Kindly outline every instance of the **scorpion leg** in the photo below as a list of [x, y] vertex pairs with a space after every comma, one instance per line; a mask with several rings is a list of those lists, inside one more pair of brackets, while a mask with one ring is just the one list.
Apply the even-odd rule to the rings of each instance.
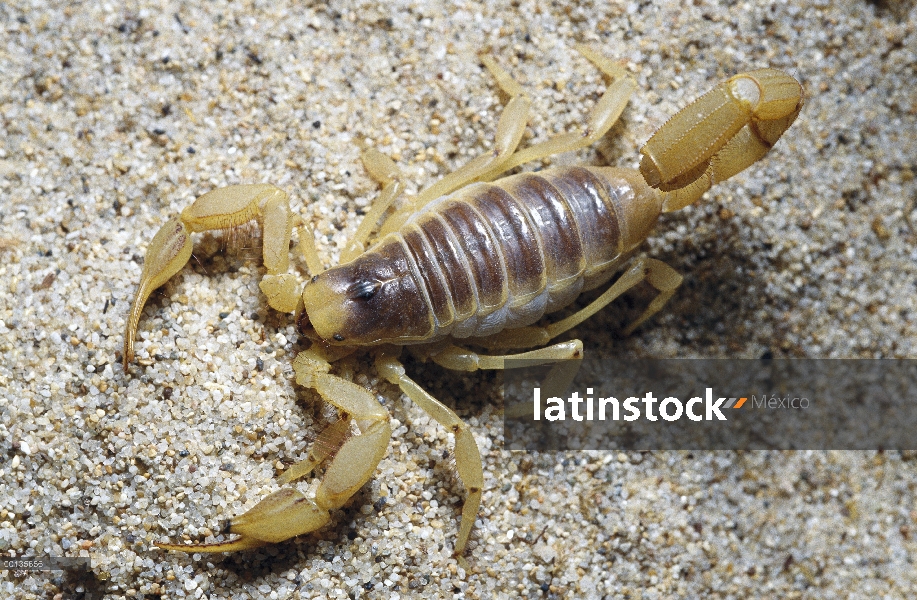
[[675, 115], [650, 138], [641, 150], [640, 171], [648, 184], [666, 193], [663, 208], [664, 212], [676, 210], [695, 202], [713, 185], [736, 174], [762, 158], [796, 119], [803, 104], [803, 90], [798, 81], [787, 73], [774, 69], [760, 69], [732, 77], [696, 100]]
[[289, 265], [289, 244], [291, 228], [287, 195], [281, 189], [269, 184], [230, 186], [214, 190], [200, 197], [177, 217], [171, 219], [157, 232], [148, 249], [140, 281], [126, 325], [123, 361], [125, 370], [133, 358], [136, 329], [144, 306], [152, 291], [163, 284], [183, 267], [190, 258], [192, 249], [190, 233], [231, 228], [255, 220], [259, 220], [263, 228], [263, 261], [268, 272], [262, 280], [261, 287], [268, 297], [268, 301], [274, 309], [292, 313], [298, 300], [296, 276], [286, 273]]
[[[542, 364], [556, 363], [545, 379], [543, 385], [545, 397], [559, 396], [566, 391], [578, 372], [583, 356], [583, 346], [581, 340], [575, 339], [530, 351], [508, 355], [481, 355], [454, 345], [445, 346], [442, 350], [428, 357], [445, 368], [462, 371], [473, 371], [481, 369], [501, 369], [536, 366]], [[505, 407], [504, 412], [505, 418], [519, 418], [531, 412], [531, 406], [528, 402]], [[511, 362], [507, 365], [506, 360], [525, 362]]]
[[481, 60], [492, 74], [501, 90], [508, 95], [509, 99], [498, 121], [494, 147], [441, 179], [421, 192], [385, 222], [379, 235], [381, 237], [397, 229], [409, 217], [431, 201], [482, 177], [486, 173], [493, 169], [504, 171], [501, 167], [513, 154], [521, 140], [527, 124], [531, 100], [525, 93], [521, 85], [517, 82], [488, 55], [480, 55]]
[[586, 45], [577, 45], [576, 49], [605, 75], [610, 81], [605, 92], [590, 112], [581, 130], [565, 133], [515, 152], [508, 160], [492, 168], [477, 180], [490, 181], [498, 177], [504, 172], [522, 164], [542, 159], [549, 156], [590, 146], [604, 136], [619, 118], [636, 87], [636, 83], [621, 66]]
[[481, 369], [503, 369], [507, 368], [505, 360], [525, 360], [528, 366], [580, 358], [582, 357], [583, 348], [581, 340], [571, 340], [526, 352], [508, 355], [482, 355], [461, 347], [450, 344], [441, 350], [429, 356], [432, 361], [448, 369], [463, 371], [475, 371]]
[[503, 172], [502, 166], [513, 153], [522, 139], [528, 119], [531, 101], [520, 84], [513, 79], [495, 60], [491, 55], [480, 55], [481, 60], [493, 76], [501, 90], [510, 97], [498, 123], [494, 148], [469, 162], [420, 193], [414, 201], [415, 211], [431, 200], [447, 194], [477, 179], [484, 173], [492, 169], [499, 169]]
[[376, 365], [379, 372], [387, 381], [398, 386], [413, 402], [454, 435], [456, 467], [460, 478], [467, 490], [467, 495], [463, 510], [454, 552], [460, 558], [465, 548], [481, 502], [483, 483], [483, 466], [478, 447], [468, 426], [449, 408], [433, 397], [405, 374], [404, 368], [394, 356], [381, 352], [377, 357]]
[[[583, 356], [583, 346], [581, 340], [575, 339], [532, 351], [509, 355], [481, 355], [457, 346], [449, 345], [428, 358], [446, 368], [462, 371], [474, 371], [480, 369], [504, 369], [535, 366], [554, 363], [543, 383], [544, 397], [561, 396], [569, 387], [579, 370]], [[523, 402], [515, 405], [505, 407], [504, 414], [506, 418], [519, 418], [531, 412], [531, 404]], [[519, 361], [507, 363], [506, 360]]]
[[362, 160], [364, 165], [372, 178], [381, 184], [383, 188], [378, 198], [374, 201], [370, 210], [364, 217], [348, 246], [341, 254], [340, 259], [341, 264], [347, 263], [363, 252], [365, 248], [365, 243], [373, 229], [378, 223], [381, 217], [394, 201], [405, 190], [401, 172], [391, 159], [375, 149], [369, 148], [362, 153]]
[[[317, 530], [330, 521], [330, 511], [340, 507], [369, 480], [387, 450], [391, 435], [388, 413], [368, 390], [327, 372], [329, 367], [320, 353], [315, 352], [293, 362], [298, 381], [308, 381], [321, 397], [339, 410], [342, 419], [326, 431], [333, 446], [338, 444], [353, 420], [361, 431], [342, 443], [330, 463], [313, 499], [306, 496], [294, 488], [285, 488], [270, 495], [244, 514], [229, 521], [228, 532], [241, 535], [234, 540], [218, 543], [185, 545], [179, 544], [156, 544], [162, 549], [189, 552], [223, 552], [255, 547], [268, 543], [274, 543]], [[306, 463], [310, 469], [329, 456], [334, 448], [314, 449]], [[289, 482], [309, 472], [295, 467], [280, 479]]]
[[644, 280], [660, 292], [639, 317], [624, 330], [624, 335], [629, 335], [633, 330], [659, 311], [666, 304], [684, 278], [665, 263], [651, 258], [638, 258], [613, 285], [595, 300], [581, 310], [566, 318], [545, 327], [549, 339], [557, 336], [578, 325], [593, 315], [615, 299]]
[[297, 251], [306, 263], [307, 268], [310, 275], [320, 274], [325, 269], [316, 249], [314, 234], [312, 228], [300, 222], [298, 226], [298, 238]]
[[666, 304], [682, 281], [682, 276], [666, 264], [658, 260], [644, 257], [636, 259], [620, 278], [602, 294], [587, 306], [566, 318], [543, 327], [533, 326], [507, 330], [481, 340], [477, 342], [489, 348], [516, 348], [543, 345], [553, 338], [580, 324], [620, 296], [644, 280], [659, 292], [644, 312], [623, 331], [627, 336], [640, 325], [660, 310]]

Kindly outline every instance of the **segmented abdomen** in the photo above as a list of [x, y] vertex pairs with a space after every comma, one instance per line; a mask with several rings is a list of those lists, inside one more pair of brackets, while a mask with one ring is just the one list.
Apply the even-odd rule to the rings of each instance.
[[569, 304], [581, 292], [607, 281], [630, 251], [644, 239], [659, 213], [658, 206], [635, 206], [635, 202], [658, 204], [641, 180], [619, 169], [572, 167], [516, 175], [499, 180], [496, 184], [476, 183], [433, 201], [412, 217], [397, 233], [406, 248], [411, 266], [435, 318], [434, 339], [449, 335], [458, 338], [488, 336], [505, 329], [532, 324], [545, 314]]

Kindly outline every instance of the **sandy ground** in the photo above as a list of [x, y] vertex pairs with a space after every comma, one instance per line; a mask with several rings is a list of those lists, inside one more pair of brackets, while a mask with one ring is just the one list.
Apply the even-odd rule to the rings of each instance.
[[665, 119], [711, 86], [736, 72], [769, 65], [788, 70], [804, 83], [808, 100], [797, 122], [764, 160], [714, 190], [697, 206], [666, 216], [644, 249], [687, 276], [668, 309], [629, 338], [620, 334], [646, 297], [633, 294], [574, 332], [589, 350], [640, 356], [914, 357], [917, 353], [917, 191], [916, 11], [912, 2], [664, 3], [575, 2], [445, 3], [408, 0], [377, 9], [370, 3], [209, 2], [197, 9], [177, 3], [6, 3], [0, 6], [0, 463], [0, 552], [5, 555], [89, 556], [90, 574], [0, 573], [0, 597], [289, 598], [670, 598], [901, 598], [917, 596], [917, 461], [907, 452], [693, 452], [521, 454], [502, 451], [502, 398], [494, 375], [462, 375], [409, 361], [408, 371], [471, 424], [485, 461], [485, 492], [466, 571], [451, 557], [463, 493], [447, 458], [452, 438], [359, 359], [344, 365], [391, 410], [396, 435], [373, 480], [322, 531], [264, 549], [218, 556], [169, 554], [152, 547], [155, 540], [202, 540], [219, 532], [219, 524], [278, 488], [274, 476], [305, 453], [324, 414], [313, 393], [293, 386], [291, 360], [299, 349], [291, 317], [272, 312], [257, 291], [262, 268], [253, 234], [200, 238], [192, 264], [150, 300], [141, 322], [137, 361], [126, 375], [120, 365], [125, 318], [149, 241], [164, 221], [214, 186], [269, 181], [290, 192], [293, 210], [315, 226], [321, 258], [330, 266], [378, 191], [359, 161], [359, 143], [371, 144], [397, 160], [415, 192], [490, 147], [502, 104], [476, 53], [488, 49], [526, 88], [535, 102], [526, 144], [577, 127], [605, 86], [597, 72], [572, 47], [587, 42], [625, 66], [639, 85], [619, 124], [595, 148], [553, 160], [635, 167], [638, 148]]

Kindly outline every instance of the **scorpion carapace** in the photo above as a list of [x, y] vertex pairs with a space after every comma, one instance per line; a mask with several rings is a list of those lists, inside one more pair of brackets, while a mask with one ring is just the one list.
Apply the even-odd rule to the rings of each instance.
[[[503, 369], [508, 357], [550, 362], [581, 355], [583, 346], [578, 340], [549, 344], [553, 338], [577, 325], [639, 282], [648, 282], [659, 293], [625, 332], [629, 332], [661, 309], [682, 281], [681, 276], [659, 260], [630, 257], [653, 228], [660, 214], [692, 204], [716, 183], [735, 174], [762, 158], [794, 121], [803, 104], [802, 87], [791, 75], [770, 68], [736, 75], [683, 109], [655, 133], [643, 148], [640, 170], [597, 167], [569, 167], [496, 178], [519, 164], [587, 146], [604, 135], [621, 114], [636, 84], [618, 65], [586, 47], [578, 47], [611, 81], [580, 130], [517, 151], [531, 104], [522, 87], [488, 55], [480, 57], [509, 99], [498, 125], [494, 148], [427, 188], [383, 221], [376, 244], [364, 251], [369, 234], [404, 188], [400, 172], [391, 160], [371, 148], [363, 153], [364, 166], [384, 187], [342, 257], [343, 265], [324, 271], [308, 232], [300, 232], [300, 249], [313, 277], [303, 288], [289, 269], [289, 241], [298, 219], [290, 214], [286, 193], [269, 184], [231, 186], [209, 192], [164, 225], [151, 242], [126, 327], [124, 369], [133, 360], [136, 329], [147, 297], [186, 264], [192, 252], [191, 232], [233, 227], [255, 219], [263, 226], [265, 275], [260, 285], [273, 309], [297, 313], [298, 328], [314, 342], [293, 361], [297, 383], [313, 389], [341, 415], [324, 431], [306, 459], [285, 470], [279, 479], [286, 484], [307, 475], [326, 459], [330, 462], [313, 498], [289, 487], [270, 495], [228, 525], [236, 539], [214, 543], [158, 544], [165, 549], [193, 552], [231, 551], [276, 542], [318, 529], [330, 521], [330, 511], [343, 505], [373, 474], [386, 451], [391, 434], [388, 414], [369, 390], [330, 372], [335, 360], [369, 346], [378, 372], [455, 436], [455, 466], [467, 492], [454, 552], [461, 557], [479, 507], [484, 479], [479, 449], [465, 422], [408, 377], [398, 359], [402, 347], [449, 369]], [[621, 273], [610, 287], [586, 307], [561, 320], [541, 325], [544, 316], [571, 303], [582, 291], [602, 285]], [[519, 354], [482, 354], [454, 345], [459, 339], [487, 349], [536, 348]]]

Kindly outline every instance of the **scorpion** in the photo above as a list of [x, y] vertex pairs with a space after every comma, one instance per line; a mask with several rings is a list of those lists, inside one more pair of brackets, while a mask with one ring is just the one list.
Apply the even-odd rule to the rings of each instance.
[[[150, 243], [126, 325], [123, 358], [125, 372], [133, 359], [135, 337], [143, 308], [152, 291], [181, 270], [192, 254], [192, 232], [229, 229], [256, 220], [262, 228], [265, 273], [259, 285], [272, 309], [295, 314], [297, 329], [312, 343], [294, 359], [295, 382], [313, 390], [340, 414], [318, 437], [305, 460], [290, 466], [278, 478], [283, 485], [299, 480], [327, 461], [324, 476], [311, 498], [290, 485], [270, 495], [242, 515], [230, 519], [223, 531], [237, 536], [224, 542], [186, 544], [156, 543], [162, 549], [189, 552], [228, 552], [274, 543], [320, 529], [371, 477], [385, 454], [392, 434], [388, 413], [369, 390], [332, 372], [332, 362], [370, 346], [376, 371], [454, 436], [455, 467], [466, 492], [453, 553], [461, 560], [480, 506], [484, 482], [482, 460], [471, 430], [453, 411], [408, 377], [398, 357], [404, 347], [420, 358], [453, 370], [503, 369], [510, 357], [549, 363], [583, 355], [581, 340], [549, 343], [642, 281], [657, 291], [647, 308], [623, 331], [627, 335], [662, 308], [682, 281], [682, 276], [658, 259], [632, 257], [662, 214], [691, 205], [713, 186], [760, 160], [797, 118], [804, 100], [802, 84], [784, 71], [766, 68], [735, 75], [672, 116], [642, 147], [639, 169], [581, 166], [554, 168], [497, 178], [519, 165], [588, 146], [604, 136], [620, 116], [637, 84], [619, 64], [584, 45], [576, 48], [610, 81], [581, 129], [518, 150], [532, 103], [520, 84], [489, 55], [479, 57], [508, 98], [497, 124], [494, 147], [427, 188], [382, 220], [405, 186], [396, 164], [378, 150], [364, 149], [361, 157], [368, 172], [383, 188], [341, 256], [341, 264], [324, 271], [311, 236], [300, 230], [298, 249], [312, 277], [304, 284], [289, 270], [292, 230], [304, 223], [290, 212], [287, 193], [270, 184], [233, 185], [208, 192], [163, 225]], [[571, 304], [581, 293], [605, 284], [620, 271], [624, 273], [590, 304], [564, 319], [542, 325], [542, 317]], [[480, 354], [457, 344], [462, 341], [490, 352], [536, 348], [515, 354]], [[364, 248], [381, 220], [374, 245]]]

